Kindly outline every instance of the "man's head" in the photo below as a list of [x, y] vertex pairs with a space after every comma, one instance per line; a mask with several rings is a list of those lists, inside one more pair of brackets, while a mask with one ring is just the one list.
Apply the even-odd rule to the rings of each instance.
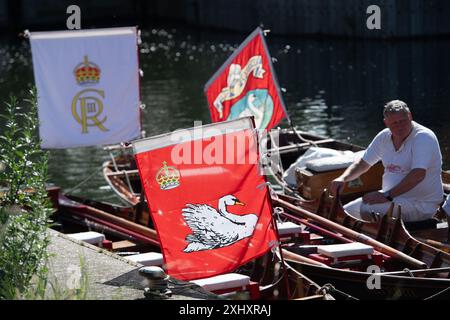
[[410, 111], [406, 103], [402, 101], [398, 100], [394, 100], [387, 103], [384, 107], [383, 116], [384, 114], [384, 121], [385, 125], [389, 128], [393, 136], [397, 138], [404, 139], [408, 136], [411, 131], [412, 127], [412, 116]]

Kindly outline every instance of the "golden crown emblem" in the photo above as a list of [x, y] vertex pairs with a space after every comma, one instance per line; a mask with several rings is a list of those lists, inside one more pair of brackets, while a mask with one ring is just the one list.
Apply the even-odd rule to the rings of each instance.
[[159, 185], [161, 190], [167, 190], [172, 189], [179, 186], [180, 184], [180, 174], [178, 170], [174, 167], [168, 166], [167, 165], [166, 161], [163, 162], [163, 167], [159, 169], [159, 170], [156, 175], [156, 180]]
[[75, 77], [78, 84], [81, 85], [89, 84], [98, 83], [100, 79], [101, 70], [100, 69], [96, 64], [89, 61], [87, 55], [84, 56], [84, 61], [76, 66], [73, 72], [74, 72]]

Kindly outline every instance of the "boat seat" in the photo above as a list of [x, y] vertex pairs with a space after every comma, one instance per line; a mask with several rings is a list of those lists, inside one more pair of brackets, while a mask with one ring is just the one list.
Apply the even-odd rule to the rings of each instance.
[[163, 264], [163, 256], [161, 253], [153, 252], [149, 252], [145, 253], [133, 255], [132, 255], [124, 257], [126, 259], [134, 262], [139, 263], [145, 266], [162, 266]]
[[87, 231], [89, 232], [84, 232], [69, 234], [67, 234], [67, 236], [73, 239], [86, 242], [94, 245], [101, 246], [102, 246], [102, 242], [105, 240], [105, 236], [102, 234], [97, 232], [91, 231]]
[[287, 222], [277, 222], [277, 226], [278, 232], [280, 236], [292, 235], [300, 233], [304, 230], [303, 229], [301, 226], [289, 221]]
[[317, 247], [317, 252], [328, 257], [335, 258], [345, 257], [349, 256], [372, 255], [374, 252], [374, 247], [361, 243], [357, 242], [340, 244], [328, 245], [322, 245]]
[[259, 299], [259, 287], [258, 283], [250, 281], [250, 277], [245, 275], [234, 273], [229, 273], [212, 277], [199, 279], [190, 281], [200, 286], [204, 289], [219, 294], [236, 291], [249, 291], [251, 299]]
[[338, 263], [351, 264], [357, 262], [359, 264], [364, 261], [370, 261], [374, 264], [380, 266], [383, 262], [382, 257], [379, 253], [374, 250], [374, 248], [362, 243], [357, 242], [353, 243], [349, 243], [330, 245], [319, 245], [317, 248], [317, 254], [313, 253], [308, 255], [308, 258], [318, 261], [327, 265], [332, 266]]

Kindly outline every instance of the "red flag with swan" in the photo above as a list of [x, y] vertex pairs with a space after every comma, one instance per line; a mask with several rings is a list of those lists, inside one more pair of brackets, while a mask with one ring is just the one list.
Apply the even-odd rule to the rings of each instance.
[[287, 114], [280, 90], [272, 64], [270, 55], [264, 37], [263, 31], [258, 27], [238, 48], [207, 83], [204, 88], [213, 122], [225, 121], [247, 116], [254, 116], [256, 128], [269, 130], [279, 123]]
[[213, 276], [229, 272], [270, 250], [276, 243], [277, 238], [272, 223], [272, 209], [269, 195], [264, 176], [259, 173], [256, 131], [251, 118], [247, 117], [232, 121], [217, 123], [175, 132], [132, 142], [140, 176], [159, 238], [166, 268], [168, 274], [182, 280], [189, 280]]

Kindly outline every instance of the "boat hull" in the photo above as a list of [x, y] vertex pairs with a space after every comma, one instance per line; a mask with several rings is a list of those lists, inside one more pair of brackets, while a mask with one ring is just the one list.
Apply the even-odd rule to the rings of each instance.
[[[376, 276], [372, 273], [342, 270], [334, 268], [329, 268], [303, 263], [287, 262], [298, 271], [302, 273], [320, 286], [324, 286], [327, 284], [332, 284], [334, 288], [354, 298], [362, 300], [413, 300], [436, 299], [450, 299], [450, 290], [446, 290], [450, 287], [450, 279], [424, 278], [419, 278], [404, 276], [379, 275], [379, 280], [375, 280]], [[336, 299], [347, 299], [350, 298], [336, 291], [330, 291]]]

